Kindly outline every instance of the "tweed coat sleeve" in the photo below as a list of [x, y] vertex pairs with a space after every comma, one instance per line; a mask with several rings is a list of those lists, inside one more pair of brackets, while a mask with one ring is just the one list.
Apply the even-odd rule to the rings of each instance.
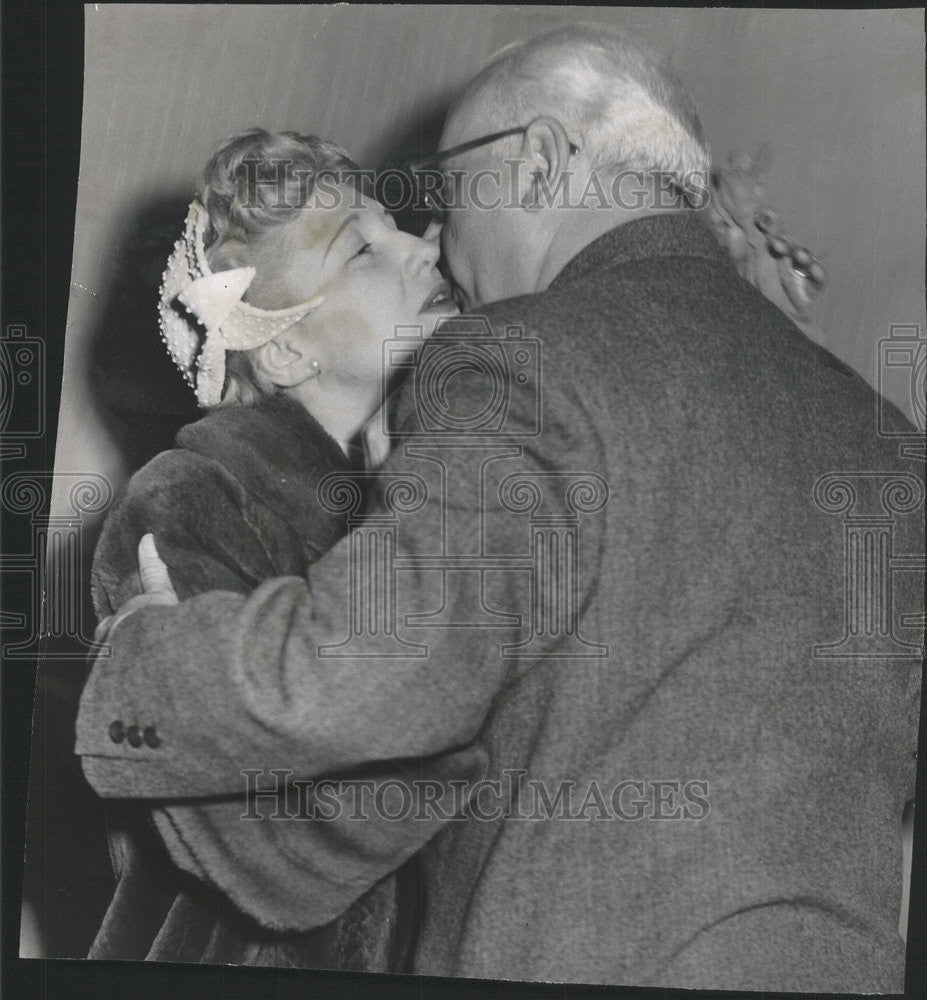
[[[237, 794], [222, 797], [152, 801], [149, 813], [175, 864], [224, 893], [243, 911], [266, 927], [282, 930], [304, 930], [332, 921], [368, 888], [395, 869], [424, 844], [455, 811], [452, 778], [465, 785], [485, 770], [485, 754], [475, 748], [428, 761], [378, 763], [358, 776], [366, 785], [370, 802], [387, 783], [404, 782], [406, 786], [433, 796], [431, 811], [402, 822], [378, 819], [369, 808], [363, 819], [349, 817], [348, 792], [338, 797], [339, 811], [328, 808], [325, 819], [312, 819], [312, 808], [320, 812], [312, 789], [295, 809], [292, 794], [270, 794], [285, 784], [267, 773], [269, 792], [246, 804], [244, 792], [250, 779], [252, 792], [265, 785], [261, 758], [252, 759], [251, 778], [241, 774]], [[219, 463], [189, 451], [177, 450], [160, 455], [131, 481], [128, 491], [108, 522], [96, 555], [93, 579], [97, 612], [109, 615], [140, 589], [134, 554], [138, 537], [152, 531], [180, 598], [213, 588], [245, 595], [280, 564], [286, 541], [293, 566], [315, 557], [311, 543], [296, 536], [281, 541], [280, 531], [287, 531]], [[136, 751], [157, 755], [160, 728], [155, 724]], [[199, 663], [180, 655], [173, 667], [195, 676]], [[144, 732], [151, 717], [127, 714], [121, 722], [124, 729], [135, 723]]]
[[[234, 793], [241, 788], [241, 769], [253, 766], [295, 768], [304, 779], [337, 772], [371, 761], [434, 755], [471, 742], [518, 660], [503, 656], [502, 649], [524, 639], [531, 584], [524, 572], [502, 574], [495, 597], [504, 625], [493, 629], [430, 628], [421, 641], [398, 645], [387, 628], [352, 634], [352, 538], [346, 539], [311, 566], [307, 577], [281, 577], [263, 582], [250, 597], [215, 590], [172, 607], [145, 608], [121, 622], [111, 638], [114, 656], [97, 664], [82, 697], [76, 748], [90, 783], [103, 795], [160, 796]], [[538, 395], [535, 381], [511, 383], [505, 424], [491, 445], [514, 460], [482, 468], [487, 456], [471, 448], [449, 449], [438, 439], [439, 461], [430, 463], [398, 446], [380, 471], [382, 491], [378, 510], [388, 514], [394, 485], [407, 480], [423, 489], [427, 499], [414, 514], [399, 542], [404, 565], [398, 597], [403, 617], [432, 612], [440, 584], [428, 561], [445, 543], [460, 547], [482, 532], [488, 546], [504, 553], [514, 526], [524, 535], [527, 520], [500, 500], [501, 477], [514, 471], [533, 476], [539, 504], [557, 514], [567, 505], [559, 485], [546, 477], [550, 458], [534, 453]], [[588, 418], [576, 400], [560, 399], [545, 401], [547, 430], [563, 449], [566, 463], [577, 434], [589, 434]], [[131, 717], [156, 725], [163, 744], [156, 750], [115, 745], [106, 736], [111, 721]], [[480, 402], [485, 386], [478, 373], [461, 372], [448, 387], [447, 405], [463, 420]], [[474, 599], [465, 574], [446, 575], [444, 606], [467, 615]], [[416, 418], [414, 407], [400, 405], [399, 426], [406, 433]], [[463, 488], [443, 489], [444, 475], [456, 484], [484, 484], [485, 497]], [[447, 524], [455, 538], [441, 540]]]

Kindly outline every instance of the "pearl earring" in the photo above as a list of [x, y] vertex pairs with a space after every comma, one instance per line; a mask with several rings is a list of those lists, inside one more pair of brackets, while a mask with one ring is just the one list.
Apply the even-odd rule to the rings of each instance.
[[310, 364], [312, 371], [310, 378], [314, 378], [321, 374], [321, 369], [320, 364], [317, 360], [313, 360]]

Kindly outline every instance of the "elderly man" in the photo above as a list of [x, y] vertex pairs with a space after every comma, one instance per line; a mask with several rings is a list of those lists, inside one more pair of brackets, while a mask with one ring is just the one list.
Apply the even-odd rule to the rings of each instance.
[[[216, 592], [170, 607], [143, 607], [118, 623], [111, 657], [98, 663], [84, 692], [76, 742], [89, 780], [101, 794], [161, 797], [242, 791], [242, 769], [281, 768], [306, 779], [376, 760], [434, 754], [478, 739], [491, 755], [490, 771], [465, 820], [450, 823], [422, 853], [426, 906], [414, 967], [423, 974], [704, 988], [887, 992], [903, 986], [904, 948], [898, 933], [902, 809], [913, 793], [922, 636], [902, 618], [923, 606], [923, 585], [916, 571], [884, 580], [881, 629], [857, 628], [842, 522], [834, 513], [841, 477], [868, 488], [882, 472], [923, 496], [921, 479], [876, 432], [876, 397], [863, 381], [810, 341], [736, 273], [691, 206], [703, 201], [708, 154], [695, 108], [683, 90], [635, 47], [602, 31], [575, 27], [505, 51], [469, 85], [449, 113], [438, 156], [446, 175], [441, 246], [454, 279], [470, 306], [491, 302], [484, 320], [453, 323], [410, 359], [395, 418], [398, 441], [383, 467], [373, 515], [301, 579], [273, 579], [248, 598]], [[157, 727], [159, 746], [114, 744], [107, 734], [114, 719]], [[898, 519], [908, 552], [923, 545], [918, 518]], [[385, 539], [382, 563], [354, 560]], [[380, 618], [366, 604], [380, 586]]]

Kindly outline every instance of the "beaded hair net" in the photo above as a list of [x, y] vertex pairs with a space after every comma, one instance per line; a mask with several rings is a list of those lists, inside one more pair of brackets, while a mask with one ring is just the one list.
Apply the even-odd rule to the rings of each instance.
[[317, 308], [322, 301], [322, 295], [284, 310], [262, 310], [241, 300], [256, 273], [254, 266], [212, 272], [208, 265], [204, 243], [207, 214], [201, 202], [195, 198], [189, 208], [183, 236], [176, 242], [163, 275], [159, 293], [159, 321], [162, 338], [172, 359], [195, 392], [199, 404], [204, 407], [213, 406], [221, 400], [225, 379], [225, 352], [231, 350], [250, 350], [264, 345]]

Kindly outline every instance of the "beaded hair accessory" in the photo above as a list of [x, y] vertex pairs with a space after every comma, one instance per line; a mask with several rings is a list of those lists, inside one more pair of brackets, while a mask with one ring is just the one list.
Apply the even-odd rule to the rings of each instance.
[[221, 400], [225, 379], [225, 352], [232, 350], [251, 350], [266, 344], [317, 308], [323, 300], [321, 295], [284, 310], [262, 310], [241, 300], [256, 273], [255, 267], [242, 267], [213, 273], [208, 266], [204, 242], [208, 214], [201, 202], [195, 198], [189, 208], [183, 236], [176, 242], [164, 272], [159, 290], [159, 321], [162, 338], [172, 359], [195, 392], [199, 404], [204, 407], [215, 405]]

